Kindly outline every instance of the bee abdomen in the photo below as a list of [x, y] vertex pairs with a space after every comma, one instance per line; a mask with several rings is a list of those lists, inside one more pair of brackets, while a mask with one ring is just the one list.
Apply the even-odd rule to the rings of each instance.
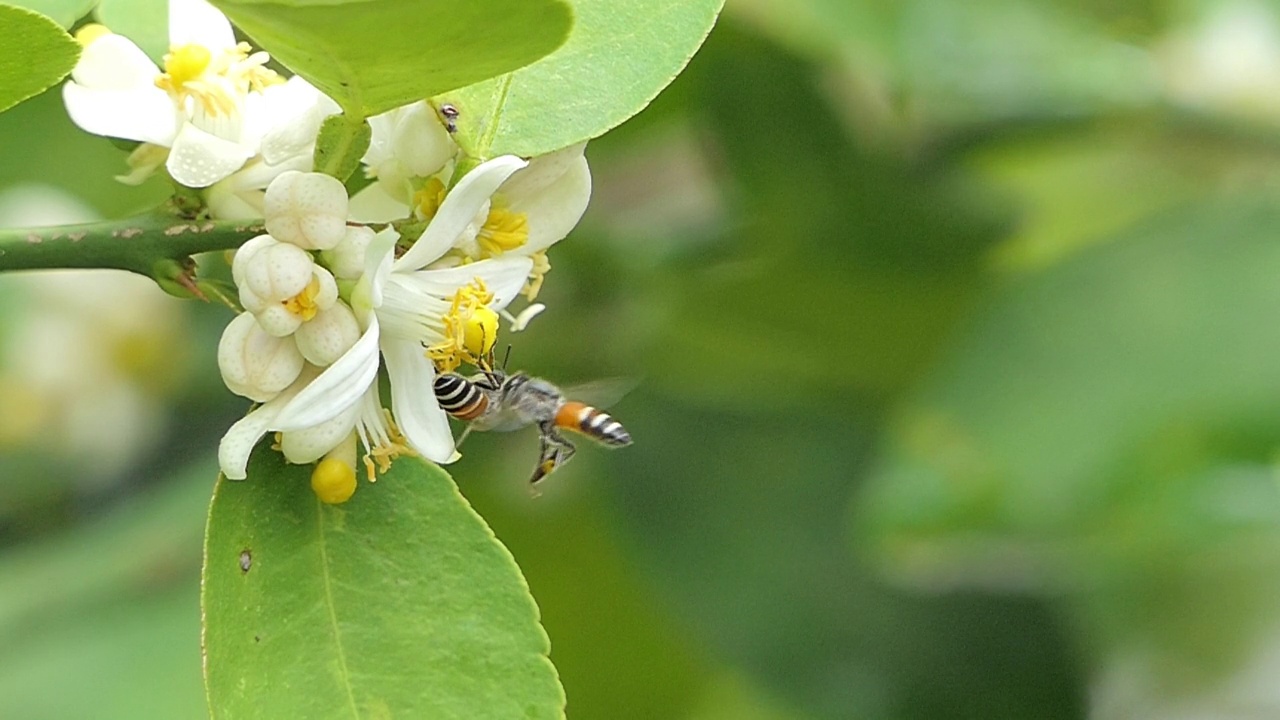
[[488, 399], [484, 392], [473, 383], [461, 376], [453, 373], [445, 373], [436, 377], [433, 384], [434, 393], [441, 408], [451, 415], [463, 420], [471, 420], [483, 413], [487, 406]]
[[580, 402], [567, 402], [557, 411], [556, 420], [557, 426], [577, 431], [606, 445], [613, 446], [624, 446], [632, 444], [632, 438], [622, 424], [603, 411]]

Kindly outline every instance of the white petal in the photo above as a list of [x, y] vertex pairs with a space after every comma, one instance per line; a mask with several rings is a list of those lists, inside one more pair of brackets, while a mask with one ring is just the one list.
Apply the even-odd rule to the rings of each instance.
[[503, 257], [445, 269], [421, 271], [407, 275], [415, 288], [441, 298], [451, 298], [458, 289], [478, 278], [495, 297], [488, 307], [496, 311], [504, 308], [518, 296], [532, 268], [532, 260], [522, 257]]
[[316, 461], [335, 448], [352, 433], [360, 408], [359, 403], [353, 403], [351, 407], [324, 423], [305, 429], [282, 432], [281, 443], [281, 451], [288, 461], [295, 464], [304, 464]]
[[171, 153], [166, 166], [173, 179], [182, 185], [193, 188], [203, 188], [227, 177], [240, 168], [254, 154], [252, 150], [241, 145], [218, 137], [197, 128], [190, 123], [185, 123], [173, 141]]
[[169, 37], [171, 49], [191, 44], [201, 45], [208, 49], [216, 51], [232, 48], [236, 43], [230, 23], [222, 13], [204, 0], [169, 0]]
[[389, 341], [384, 343], [383, 352], [390, 381], [393, 413], [400, 430], [411, 448], [427, 459], [440, 463], [449, 462], [454, 454], [454, 442], [445, 412], [440, 408], [435, 398], [433, 387], [435, 368], [424, 355], [421, 347], [411, 342]]
[[352, 311], [345, 303], [337, 302], [327, 309], [319, 311], [312, 320], [303, 324], [298, 328], [294, 338], [301, 353], [312, 364], [323, 367], [332, 364], [350, 349], [362, 337], [359, 325]]
[[391, 141], [391, 153], [404, 167], [410, 175], [425, 177], [438, 173], [459, 149], [433, 109], [424, 100], [410, 106], [400, 117], [393, 130]]
[[267, 162], [277, 164], [299, 154], [310, 156], [321, 124], [327, 116], [341, 112], [337, 104], [301, 77], [295, 76], [284, 83], [266, 88], [262, 94], [262, 103], [255, 107], [255, 113], [264, 114], [264, 118], [254, 118], [255, 125], [260, 123], [263, 130], [260, 152]]
[[268, 430], [269, 425], [274, 419], [281, 405], [277, 399], [259, 407], [231, 426], [220, 441], [218, 455], [220, 469], [226, 477], [232, 480], [243, 480], [247, 477], [246, 468], [250, 454], [257, 442]]
[[379, 182], [368, 186], [355, 194], [350, 201], [350, 218], [355, 221], [365, 223], [378, 223], [387, 222], [408, 217], [410, 213], [410, 206], [391, 196], [384, 187], [384, 183]]
[[64, 102], [71, 120], [82, 129], [92, 134], [150, 143], [166, 147], [173, 145], [178, 127], [178, 113], [175, 105], [165, 93], [154, 86], [123, 90], [94, 90], [71, 81], [63, 86]]
[[574, 164], [583, 159], [586, 143], [584, 142], [554, 152], [531, 159], [527, 167], [516, 173], [503, 185], [500, 192], [505, 197], [513, 201], [538, 193], [548, 186], [558, 181]]
[[238, 248], [233, 257], [232, 270], [234, 283], [238, 286], [243, 286], [245, 282], [245, 274], [253, 256], [260, 250], [276, 243], [275, 239], [265, 233], [251, 239]]
[[393, 228], [388, 227], [376, 234], [367, 251], [365, 258], [365, 276], [369, 281], [369, 300], [373, 308], [381, 307], [383, 301], [383, 294], [385, 286], [393, 268], [395, 246], [399, 239], [399, 233]]
[[528, 164], [514, 155], [504, 155], [485, 162], [464, 176], [448, 194], [424, 233], [414, 244], [395, 264], [396, 271], [418, 270], [437, 259], [453, 246], [454, 242], [503, 182], [515, 172]]
[[362, 396], [376, 378], [379, 365], [378, 358], [379, 329], [376, 317], [371, 316], [369, 326], [358, 342], [346, 353], [326, 369], [283, 408], [276, 422], [276, 430], [296, 430], [320, 424], [345, 411]]
[[[262, 309], [252, 311], [259, 325], [267, 334], [277, 338], [286, 338], [294, 334], [303, 324], [302, 318], [291, 312], [280, 303], [268, 303]], [[248, 303], [242, 303], [247, 307]]]
[[525, 213], [528, 222], [529, 236], [525, 245], [520, 248], [521, 253], [530, 253], [543, 250], [567, 236], [580, 220], [588, 205], [591, 193], [591, 175], [585, 158], [580, 156], [557, 180], [533, 193], [516, 198], [508, 197], [510, 211]]
[[87, 89], [102, 90], [128, 90], [149, 87], [167, 98], [165, 92], [155, 87], [154, 81], [162, 73], [153, 61], [132, 41], [122, 35], [108, 34], [95, 40], [85, 47], [72, 73], [73, 81]]

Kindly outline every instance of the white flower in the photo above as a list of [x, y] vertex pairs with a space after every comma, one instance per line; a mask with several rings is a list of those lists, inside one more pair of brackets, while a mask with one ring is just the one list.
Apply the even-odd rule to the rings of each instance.
[[372, 131], [370, 146], [362, 160], [366, 166], [368, 175], [378, 181], [373, 187], [400, 205], [408, 206], [415, 190], [413, 180], [427, 178], [441, 171], [458, 152], [458, 148], [434, 111], [424, 100], [369, 118]]
[[1213, 4], [1198, 29], [1177, 33], [1164, 42], [1157, 57], [1161, 64], [1168, 94], [1177, 102], [1191, 106], [1261, 120], [1274, 120], [1280, 116], [1280, 24], [1271, 4], [1247, 0]]
[[299, 77], [283, 83], [277, 74], [265, 67], [267, 53], [251, 53], [248, 44], [236, 42], [228, 20], [204, 0], [169, 0], [170, 49], [162, 72], [130, 39], [97, 30], [80, 36], [85, 48], [62, 93], [71, 120], [88, 132], [170, 148], [165, 166], [175, 181], [190, 188], [204, 188], [231, 175], [259, 153], [272, 166], [308, 149], [324, 116], [338, 110], [332, 101]]
[[281, 242], [269, 235], [260, 235], [247, 242], [237, 251], [232, 264], [233, 279], [238, 286], [241, 305], [251, 312], [266, 332], [277, 337], [284, 337], [295, 333], [303, 323], [312, 320], [318, 312], [327, 310], [337, 301], [338, 291], [335, 280], [329, 271], [315, 263], [314, 258], [304, 250], [294, 245]]
[[355, 430], [366, 447], [366, 464], [371, 456], [382, 462], [402, 450], [396, 435], [383, 420], [375, 382], [381, 359], [385, 363], [390, 380], [393, 418], [409, 449], [436, 462], [450, 462], [456, 454], [447, 416], [435, 401], [433, 386], [436, 362], [448, 367], [474, 360], [493, 345], [497, 314], [518, 294], [533, 264], [525, 257], [494, 259], [446, 269], [423, 270], [451, 248], [499, 186], [527, 163], [513, 156], [504, 156], [482, 164], [458, 182], [417, 242], [399, 260], [393, 256], [398, 235], [390, 228], [378, 234], [366, 253], [365, 272], [352, 298], [353, 309], [365, 328], [359, 340], [327, 369], [249, 414], [229, 430], [219, 450], [222, 470], [230, 478], [243, 478], [249, 453], [263, 433], [280, 430], [286, 439], [297, 433], [291, 462], [305, 456], [319, 457], [333, 448], [324, 445]]
[[[534, 299], [550, 266], [545, 253], [550, 246], [567, 236], [585, 212], [591, 193], [591, 175], [584, 155], [585, 143], [535, 158], [504, 182], [491, 198], [478, 207], [475, 215], [456, 236], [451, 247], [433, 262], [433, 267], [443, 267], [499, 257], [526, 257], [532, 259], [532, 269], [525, 292], [530, 301]], [[377, 186], [371, 186], [352, 199], [353, 214], [366, 221], [388, 221], [415, 213], [424, 218], [433, 218], [445, 185], [436, 178], [428, 181], [419, 193], [416, 208], [395, 200]]]

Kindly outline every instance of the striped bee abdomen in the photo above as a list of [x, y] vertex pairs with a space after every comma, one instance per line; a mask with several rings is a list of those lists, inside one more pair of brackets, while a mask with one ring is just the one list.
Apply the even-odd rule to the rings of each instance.
[[484, 392], [472, 382], [460, 375], [453, 373], [446, 373], [437, 376], [434, 381], [433, 388], [437, 400], [441, 408], [451, 415], [463, 420], [473, 420], [484, 412], [488, 404], [488, 399]]
[[632, 444], [632, 438], [624, 427], [605, 412], [580, 402], [570, 401], [563, 404], [557, 412], [555, 422], [557, 426], [579, 432], [606, 445], [618, 447]]

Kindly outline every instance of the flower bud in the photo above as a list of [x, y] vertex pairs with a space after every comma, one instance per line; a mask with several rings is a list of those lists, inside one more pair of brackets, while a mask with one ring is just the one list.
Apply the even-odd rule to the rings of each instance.
[[274, 337], [265, 332], [249, 311], [234, 318], [224, 331], [218, 346], [218, 363], [224, 382], [232, 392], [259, 402], [265, 402], [272, 399], [296, 380], [303, 368], [304, 360], [293, 339]]
[[298, 328], [294, 337], [298, 347], [303, 356], [308, 362], [321, 367], [325, 367], [333, 363], [355, 344], [362, 334], [354, 314], [346, 304], [340, 301], [334, 303], [327, 309], [319, 311], [312, 320], [303, 324]]
[[322, 257], [337, 278], [352, 280], [357, 279], [363, 274], [366, 252], [375, 235], [372, 229], [362, 226], [349, 226], [343, 239], [333, 248], [322, 253]]
[[281, 451], [289, 462], [296, 464], [304, 464], [314, 462], [336, 448], [352, 434], [352, 429], [360, 410], [358, 401], [328, 420], [316, 425], [299, 430], [281, 432]]
[[277, 240], [309, 250], [325, 250], [334, 247], [345, 237], [349, 203], [345, 187], [336, 179], [325, 174], [288, 171], [275, 178], [267, 188], [264, 199], [264, 210], [266, 229]]
[[[298, 247], [280, 242], [264, 243], [243, 259], [240, 252], [233, 263], [233, 276], [237, 265], [241, 266], [238, 281], [243, 305], [250, 310], [267, 304], [281, 302], [297, 295], [304, 290], [313, 277], [314, 260], [308, 253]], [[246, 291], [251, 297], [245, 297]]]

